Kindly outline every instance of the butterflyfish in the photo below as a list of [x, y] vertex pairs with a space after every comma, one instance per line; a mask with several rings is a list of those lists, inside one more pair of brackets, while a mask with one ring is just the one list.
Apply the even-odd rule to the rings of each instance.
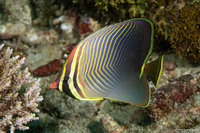
[[123, 102], [142, 107], [146, 107], [149, 105], [151, 92], [149, 83], [151, 79], [155, 86], [157, 86], [161, 73], [163, 61], [163, 56], [148, 64], [146, 64], [147, 60], [152, 52], [153, 44], [153, 39], [154, 31], [153, 24], [150, 20], [142, 18], [137, 18], [105, 27], [90, 35], [78, 43], [72, 51], [57, 78], [54, 82], [50, 84], [50, 88], [56, 88], [59, 90], [76, 99], [83, 100], [95, 100], [110, 99], [110, 100]]

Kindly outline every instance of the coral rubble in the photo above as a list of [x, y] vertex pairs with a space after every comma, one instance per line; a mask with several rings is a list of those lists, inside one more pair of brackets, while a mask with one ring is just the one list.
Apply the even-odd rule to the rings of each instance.
[[192, 74], [185, 75], [173, 80], [174, 81], [170, 83], [165, 86], [162, 87], [157, 90], [153, 90], [152, 88], [152, 99], [149, 107], [148, 108], [152, 113], [151, 112], [151, 117], [152, 117], [156, 120], [167, 115], [169, 115], [167, 114], [178, 107], [181, 103], [185, 102], [187, 98], [200, 91], [199, 80], [199, 73], [198, 73], [191, 75]]
[[19, 59], [19, 56], [17, 56], [11, 57], [12, 51], [12, 49], [8, 48], [4, 51], [2, 49], [3, 45], [0, 45], [0, 132], [5, 132], [9, 129], [11, 133], [13, 133], [15, 129], [25, 130], [29, 129], [29, 127], [25, 125], [30, 121], [39, 119], [40, 118], [36, 117], [34, 112], [39, 112], [39, 109], [37, 107], [39, 102], [43, 100], [43, 96], [40, 96], [40, 91], [39, 84], [40, 80], [31, 77], [29, 71], [28, 73], [28, 68], [22, 71], [19, 69], [21, 68], [23, 63], [24, 63], [25, 58]]

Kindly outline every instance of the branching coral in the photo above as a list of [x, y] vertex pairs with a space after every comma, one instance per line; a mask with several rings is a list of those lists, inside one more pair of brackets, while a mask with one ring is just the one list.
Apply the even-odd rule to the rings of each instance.
[[26, 124], [30, 121], [40, 119], [32, 112], [40, 112], [37, 108], [38, 104], [38, 102], [42, 101], [43, 97], [41, 96], [40, 96], [39, 79], [32, 78], [29, 73], [27, 68], [23, 71], [20, 70], [21, 67], [25, 60], [25, 58], [19, 59], [19, 56], [17, 56], [11, 57], [12, 51], [12, 49], [8, 48], [4, 51], [2, 50], [3, 46], [4, 45], [0, 45], [0, 132], [5, 132], [10, 129], [10, 132], [14, 132], [15, 129], [25, 130], [30, 129], [24, 124]]

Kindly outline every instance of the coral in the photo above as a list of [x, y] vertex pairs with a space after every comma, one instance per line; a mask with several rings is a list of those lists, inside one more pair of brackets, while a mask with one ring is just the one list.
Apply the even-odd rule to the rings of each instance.
[[[160, 0], [162, 1], [154, 0], [147, 0], [148, 6], [145, 11], [145, 17], [149, 18], [155, 25], [155, 44], [163, 45], [162, 41], [168, 41], [172, 47], [173, 48], [175, 49], [177, 55], [186, 59], [191, 62], [200, 62], [200, 36], [200, 31], [199, 33], [200, 25], [200, 20], [199, 15], [200, 9], [200, 5], [199, 1], [194, 0], [196, 1], [189, 2], [185, 0], [177, 0], [173, 1], [173, 0], [166, 1]], [[156, 45], [158, 49], [158, 46]]]
[[79, 34], [81, 35], [81, 39], [85, 38], [87, 36], [92, 33], [96, 31], [100, 28], [100, 26], [98, 22], [92, 18], [87, 16], [88, 15], [86, 15], [82, 17], [78, 26]]
[[145, 9], [145, 13], [144, 17], [149, 19], [154, 23], [155, 33], [154, 40], [154, 44], [156, 44], [154, 48], [157, 49], [159, 49], [163, 47], [168, 47], [162, 45], [169, 45], [168, 43], [164, 44], [163, 42], [165, 42], [168, 38], [170, 35], [169, 31], [170, 27], [169, 28], [171, 21], [169, 13], [171, 11], [177, 12], [183, 8], [181, 7], [184, 7], [186, 2], [184, 1], [186, 0], [167, 0], [169, 1], [163, 0], [146, 0], [148, 6]]
[[82, 22], [79, 26], [79, 32], [80, 34], [84, 34], [88, 33], [88, 34], [92, 33], [92, 31], [89, 27], [89, 24], [85, 22]]
[[[86, 36], [95, 31], [101, 26], [109, 25], [112, 23], [130, 19], [137, 17], [144, 17], [154, 22], [155, 32], [154, 46], [161, 47], [166, 44], [172, 44], [173, 48], [177, 51], [179, 55], [185, 58], [189, 56], [187, 52], [193, 53], [195, 47], [199, 45], [198, 38], [195, 34], [199, 36], [199, 17], [194, 21], [194, 15], [198, 16], [199, 0], [193, 0], [189, 1], [183, 0], [95, 0], [70, 0], [66, 1], [60, 0], [25, 0], [30, 2], [30, 5], [25, 4], [24, 13], [21, 7], [13, 9], [18, 5], [11, 5], [11, 10], [4, 4], [9, 1], [2, 0], [0, 3], [0, 40], [15, 51], [12, 55], [14, 62], [10, 64], [9, 71], [26, 57], [25, 65], [31, 72], [40, 71], [38, 76], [46, 75], [49, 71], [50, 67], [48, 63], [57, 58], [62, 64], [77, 43]], [[56, 73], [45, 77], [41, 77], [40, 86], [44, 95], [44, 100], [40, 105], [40, 112], [36, 114], [41, 120], [33, 122], [36, 128], [32, 128], [32, 122], [28, 124], [30, 128], [29, 132], [90, 132], [94, 133], [111, 132], [169, 132], [173, 132], [184, 130], [190, 132], [194, 130], [198, 132], [200, 123], [199, 113], [200, 111], [200, 78], [200, 74], [194, 74], [199, 71], [199, 66], [181, 60], [175, 57], [173, 52], [169, 51], [170, 55], [167, 59], [165, 54], [164, 69], [157, 89], [152, 89], [152, 98], [149, 107], [145, 108], [140, 108], [130, 105], [108, 100], [96, 101], [82, 101], [74, 99], [56, 90], [48, 90], [49, 82], [55, 78]], [[21, 79], [26, 79], [26, 72], [18, 70], [10, 79], [10, 84], [7, 97], [1, 94], [1, 81], [2, 67], [0, 62], [0, 110], [7, 109], [7, 115], [0, 116], [0, 130], [5, 132], [11, 129], [12, 133], [16, 129], [27, 129], [26, 123], [31, 119], [29, 113], [32, 113], [32, 120], [36, 119], [31, 108], [26, 106], [23, 97], [29, 87], [33, 86], [33, 83], [26, 84], [24, 80], [18, 92], [15, 88], [20, 85], [14, 83], [21, 80], [16, 79], [21, 72]], [[14, 99], [5, 106], [5, 99], [10, 97]], [[185, 48], [186, 44], [190, 47], [185, 52], [180, 48]], [[7, 55], [1, 49], [0, 57]], [[152, 60], [158, 56], [157, 53], [153, 53]], [[26, 6], [30, 6], [31, 13], [27, 10]], [[21, 15], [14, 12], [21, 12], [22, 18], [17, 18]], [[19, 1], [13, 1], [19, 5]], [[191, 14], [186, 16], [182, 13]], [[72, 1], [79, 2], [73, 4]], [[165, 44], [161, 43], [164, 39]], [[57, 67], [61, 66], [56, 63]], [[11, 112], [13, 108], [15, 111]]]
[[59, 68], [60, 66], [60, 60], [58, 59], [54, 59], [54, 60], [50, 62], [45, 65], [39, 67], [33, 71], [33, 75], [38, 76], [47, 76], [51, 74], [55, 74]]
[[[197, 94], [191, 96], [183, 103], [178, 105], [174, 108], [173, 109], [167, 116], [161, 118], [160, 120], [156, 121], [155, 125], [150, 125], [149, 129], [150, 128], [153, 128], [159, 132], [179, 132], [182, 130], [190, 132], [197, 132], [199, 131], [199, 127], [198, 127], [200, 123], [199, 114], [200, 116], [200, 106], [194, 106], [194, 96], [197, 95], [198, 97], [200, 96], [197, 92]], [[155, 132], [157, 131], [153, 131], [151, 132]]]
[[100, 12], [100, 10], [104, 10], [108, 12], [109, 11], [115, 10], [120, 14], [118, 15], [122, 17], [120, 18], [124, 18], [128, 16], [130, 18], [141, 16], [143, 16], [144, 12], [145, 5], [145, 1], [143, 0], [137, 0], [133, 1], [129, 0], [114, 0], [110, 1], [106, 0], [95, 0], [95, 5], [98, 9]]
[[170, 26], [171, 28], [170, 33], [171, 31], [170, 36], [169, 40], [172, 46], [175, 50], [177, 55], [191, 62], [200, 62], [200, 16], [200, 3], [196, 3], [193, 5], [187, 4], [187, 5], [177, 12], [178, 11], [171, 10], [170, 13], [172, 23]]
[[169, 112], [176, 109], [176, 107], [180, 105], [181, 103], [185, 102], [187, 98], [191, 96], [197, 92], [200, 91], [199, 83], [196, 81], [198, 81], [199, 73], [198, 73], [191, 75], [192, 74], [185, 75], [173, 80], [175, 82], [172, 82], [162, 87], [157, 90], [152, 89], [152, 99], [150, 104], [148, 108], [152, 113], [149, 115], [152, 117], [156, 120], [168, 115]]
[[[146, 0], [107, 0], [94, 0], [96, 1], [90, 0], [83, 0], [85, 1], [79, 0], [73, 0], [74, 3], [78, 4], [81, 9], [82, 10], [86, 10], [88, 13], [88, 9], [89, 9], [94, 12], [98, 12], [98, 14], [93, 14], [94, 16], [92, 17], [96, 17], [98, 16], [105, 24], [105, 21], [119, 22], [119, 20], [124, 20], [129, 19], [135, 17], [143, 17], [146, 5], [147, 5]], [[85, 5], [85, 9], [84, 7]], [[106, 19], [104, 20], [102, 19]]]
[[195, 0], [191, 1], [191, 4], [198, 3], [200, 2], [200, 0]]
[[12, 51], [12, 49], [8, 48], [4, 52], [2, 49], [3, 45], [0, 45], [0, 132], [5, 132], [9, 129], [11, 133], [13, 133], [15, 129], [25, 130], [29, 129], [29, 127], [25, 125], [30, 121], [39, 119], [40, 118], [36, 117], [34, 112], [39, 112], [38, 107], [37, 109], [38, 103], [44, 98], [40, 95], [40, 91], [39, 84], [40, 80], [32, 78], [29, 73], [27, 67], [25, 70], [21, 71], [20, 70], [21, 67], [24, 62], [25, 58], [19, 59], [19, 56], [11, 57]]
[[[84, 2], [91, 5], [95, 5], [98, 11], [99, 11], [98, 15], [100, 15], [98, 19], [105, 18], [103, 24], [106, 25], [111, 22], [118, 22], [122, 20], [125, 20], [136, 17], [144, 17], [151, 20], [155, 26], [155, 30], [154, 48], [158, 50], [165, 48], [170, 48], [170, 44], [174, 48], [176, 52], [179, 56], [192, 62], [200, 62], [200, 52], [199, 47], [200, 42], [199, 37], [200, 39], [199, 27], [200, 17], [199, 19], [200, 4], [199, 0], [188, 1], [186, 0], [144, 0], [138, 0], [134, 1], [128, 0], [110, 0], [112, 1], [104, 0], [97, 0], [93, 1], [89, 0], [87, 1], [85, 0]], [[86, 24], [82, 24], [79, 29], [82, 29], [86, 31], [89, 31]], [[79, 0], [74, 0], [75, 3], [84, 4]], [[84, 28], [81, 27], [86, 27]]]
[[164, 37], [166, 34], [166, 30], [165, 30], [168, 24], [168, 22], [166, 22], [166, 13], [165, 8], [166, 10], [167, 4], [165, 2], [161, 1], [157, 1], [147, 0], [148, 6], [148, 8], [146, 8], [145, 13], [145, 17], [149, 18], [154, 24], [155, 30], [154, 29], [155, 33], [155, 41], [153, 42], [156, 42], [164, 39]]

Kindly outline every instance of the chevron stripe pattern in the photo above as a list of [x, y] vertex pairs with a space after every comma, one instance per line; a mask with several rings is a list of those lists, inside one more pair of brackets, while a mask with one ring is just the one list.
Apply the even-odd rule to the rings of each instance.
[[[145, 19], [134, 19], [106, 27], [92, 34], [79, 43], [70, 55], [69, 58], [64, 67], [65, 67], [60, 81], [60, 85], [61, 91], [69, 91], [75, 98], [83, 100], [99, 100], [103, 98], [107, 98], [112, 100], [123, 101], [140, 106], [146, 106], [149, 101], [149, 87], [148, 82], [142, 73], [142, 68], [150, 54], [153, 46], [152, 41], [152, 35], [153, 31], [151, 22]], [[68, 87], [63, 88], [64, 81]]]

